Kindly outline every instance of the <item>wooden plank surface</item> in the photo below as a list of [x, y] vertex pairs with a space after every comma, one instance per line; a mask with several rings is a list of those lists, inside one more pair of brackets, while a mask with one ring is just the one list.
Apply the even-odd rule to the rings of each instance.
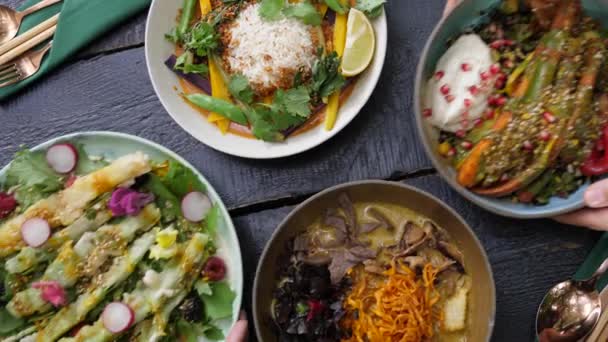
[[[408, 1], [391, 2], [389, 26], [398, 28], [389, 32], [389, 51], [379, 85], [371, 99], [357, 118], [335, 138], [319, 147], [301, 155], [274, 161], [256, 161], [236, 158], [211, 150], [186, 134], [169, 117], [156, 97], [148, 78], [143, 47], [135, 48], [76, 61], [54, 72], [39, 83], [27, 89], [14, 99], [0, 105], [0, 114], [5, 120], [0, 130], [5, 142], [1, 147], [0, 163], [6, 163], [20, 144], [33, 145], [54, 136], [76, 131], [91, 130], [112, 130], [135, 134], [161, 143], [189, 160], [206, 175], [217, 188], [229, 207], [247, 206], [271, 199], [282, 199], [309, 193], [346, 181], [370, 178], [389, 178], [431, 167], [415, 133], [411, 98], [416, 63], [422, 46], [440, 10], [439, 2], [415, 7]], [[407, 20], [403, 20], [403, 13], [411, 13]]]
[[[475, 231], [485, 247], [493, 269], [496, 284], [497, 302], [497, 315], [493, 341], [516, 342], [530, 341], [534, 333], [533, 325], [537, 307], [544, 294], [551, 286], [572, 276], [598, 238], [599, 233], [561, 225], [549, 220], [521, 221], [497, 217], [467, 202], [436, 175], [431, 175], [408, 180], [404, 182], [427, 191], [438, 197], [456, 210], [470, 225]], [[245, 273], [245, 306], [249, 312], [251, 304], [251, 291], [256, 267], [265, 243], [270, 237], [274, 229], [293, 208], [289, 206], [234, 218], [243, 254]]]

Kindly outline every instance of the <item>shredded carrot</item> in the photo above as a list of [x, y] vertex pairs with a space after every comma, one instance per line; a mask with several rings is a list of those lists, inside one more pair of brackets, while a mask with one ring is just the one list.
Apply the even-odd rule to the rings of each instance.
[[439, 325], [443, 318], [438, 306], [440, 295], [434, 287], [434, 282], [438, 272], [431, 264], [427, 264], [423, 269], [421, 276], [417, 276], [415, 272], [403, 264], [394, 262], [389, 270], [385, 272], [383, 277], [376, 279], [372, 277], [378, 277], [365, 272], [361, 272], [355, 276], [353, 287], [343, 304], [347, 314], [343, 321], [343, 326], [351, 331], [352, 335], [343, 341], [354, 342], [396, 341], [411, 342], [417, 342], [431, 339], [435, 331], [435, 327]]

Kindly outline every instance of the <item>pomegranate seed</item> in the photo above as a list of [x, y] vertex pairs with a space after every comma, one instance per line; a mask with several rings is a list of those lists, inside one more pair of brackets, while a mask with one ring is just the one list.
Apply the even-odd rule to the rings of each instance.
[[476, 127], [480, 126], [485, 121], [481, 118], [480, 118], [473, 120], [473, 125]]
[[462, 71], [466, 72], [471, 70], [472, 68], [470, 64], [466, 63], [462, 63], [461, 66]]
[[523, 142], [522, 146], [524, 150], [529, 151], [533, 150], [534, 149], [534, 145], [529, 141], [527, 140]]
[[455, 97], [452, 95], [447, 95], [445, 98], [445, 99], [448, 103], [452, 103], [450, 102], [454, 101]]
[[506, 97], [500, 96], [496, 98], [496, 105], [500, 107], [500, 106], [504, 106], [505, 105], [507, 100]]
[[501, 89], [503, 88], [505, 84], [503, 80], [497, 79], [494, 85], [495, 87], [495, 89]]
[[497, 64], [493, 64], [490, 68], [489, 70], [492, 75], [497, 75], [500, 71], [500, 66]]
[[488, 80], [491, 76], [490, 73], [486, 72], [481, 72], [480, 74], [481, 80], [486, 81], [484, 80]]
[[440, 92], [444, 95], [448, 95], [450, 93], [450, 89], [448, 85], [446, 84], [445, 84], [440, 87]]
[[466, 135], [466, 131], [464, 130], [459, 130], [455, 132], [455, 135], [460, 138], [464, 138]]
[[543, 141], [547, 141], [551, 138], [551, 134], [549, 132], [545, 131], [541, 131], [539, 135], [539, 138]]
[[546, 122], [550, 123], [554, 123], [556, 120], [555, 116], [552, 113], [548, 112], [544, 112], [542, 115]]
[[441, 80], [445, 74], [444, 71], [440, 71], [442, 70], [438, 71], [437, 71], [434, 76], [437, 81]]
[[428, 117], [432, 116], [432, 109], [430, 108], [427, 108], [423, 109], [422, 113], [424, 117]]
[[505, 81], [507, 80], [507, 75], [505, 73], [501, 72], [498, 75], [498, 80]]
[[488, 109], [485, 114], [485, 118], [488, 119], [493, 119], [495, 116], [495, 111], [491, 109]]
[[471, 107], [472, 103], [472, 100], [468, 98], [465, 98], [464, 100], [464, 104], [465, 108], [467, 108]]
[[491, 42], [489, 46], [493, 49], [498, 49], [502, 47], [503, 45], [503, 41], [501, 40], [496, 40], [496, 41]]
[[0, 192], [0, 219], [6, 218], [8, 216], [14, 211], [18, 204], [13, 194], [11, 194], [4, 192]]
[[479, 88], [477, 86], [473, 85], [471, 86], [470, 86], [468, 90], [469, 90], [470, 93], [474, 96], [478, 94], [479, 90]]
[[449, 157], [453, 157], [456, 153], [456, 149], [452, 147], [447, 153], [446, 156]]
[[467, 150], [470, 150], [473, 146], [473, 144], [469, 141], [465, 141], [461, 142], [462, 149], [463, 148]]

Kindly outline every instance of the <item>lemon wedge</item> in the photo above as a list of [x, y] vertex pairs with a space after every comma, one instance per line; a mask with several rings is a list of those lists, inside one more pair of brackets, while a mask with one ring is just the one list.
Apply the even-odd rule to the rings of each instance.
[[371, 23], [364, 13], [356, 9], [352, 8], [349, 12], [347, 23], [347, 31], [345, 47], [342, 63], [342, 75], [349, 77], [356, 76], [365, 70], [372, 61], [375, 49], [375, 34]]

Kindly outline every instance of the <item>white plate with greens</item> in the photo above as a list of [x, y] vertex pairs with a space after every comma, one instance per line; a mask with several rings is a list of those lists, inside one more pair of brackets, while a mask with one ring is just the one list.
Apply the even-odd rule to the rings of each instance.
[[[361, 74], [345, 76], [338, 72], [341, 61], [334, 53], [330, 39], [323, 32], [333, 32], [337, 22], [335, 13], [322, 6], [337, 1], [302, 1], [272, 0], [242, 1], [210, 1], [213, 6], [210, 16], [202, 16], [203, 10], [198, 7], [209, 2], [196, 0], [176, 1], [153, 0], [149, 11], [145, 40], [146, 60], [151, 81], [156, 93], [167, 112], [184, 130], [203, 143], [219, 151], [241, 157], [259, 159], [280, 158], [304, 152], [330, 139], [347, 126], [363, 108], [371, 96], [380, 77], [387, 50], [387, 21], [382, 0], [357, 0], [357, 8], [374, 12], [369, 16], [375, 42], [375, 49], [371, 48], [371, 61]], [[325, 120], [326, 109], [338, 99], [340, 103], [335, 120]], [[189, 44], [175, 35], [176, 28], [183, 27], [191, 39]], [[266, 18], [271, 11], [260, 9], [269, 7], [276, 12], [273, 19]], [[183, 20], [182, 14], [191, 14], [192, 20]], [[346, 7], [344, 17], [355, 11]], [[235, 61], [228, 68], [227, 61]], [[226, 37], [233, 37], [229, 43]], [[177, 23], [176, 18], [185, 24]]]
[[22, 149], [11, 163], [0, 171], [0, 339], [4, 341], [127, 341], [173, 341], [183, 338], [187, 341], [223, 340], [238, 316], [242, 298], [243, 273], [239, 243], [230, 217], [219, 197], [205, 178], [185, 160], [162, 146], [138, 137], [112, 132], [88, 132], [67, 135], [48, 141], [29, 150]]

